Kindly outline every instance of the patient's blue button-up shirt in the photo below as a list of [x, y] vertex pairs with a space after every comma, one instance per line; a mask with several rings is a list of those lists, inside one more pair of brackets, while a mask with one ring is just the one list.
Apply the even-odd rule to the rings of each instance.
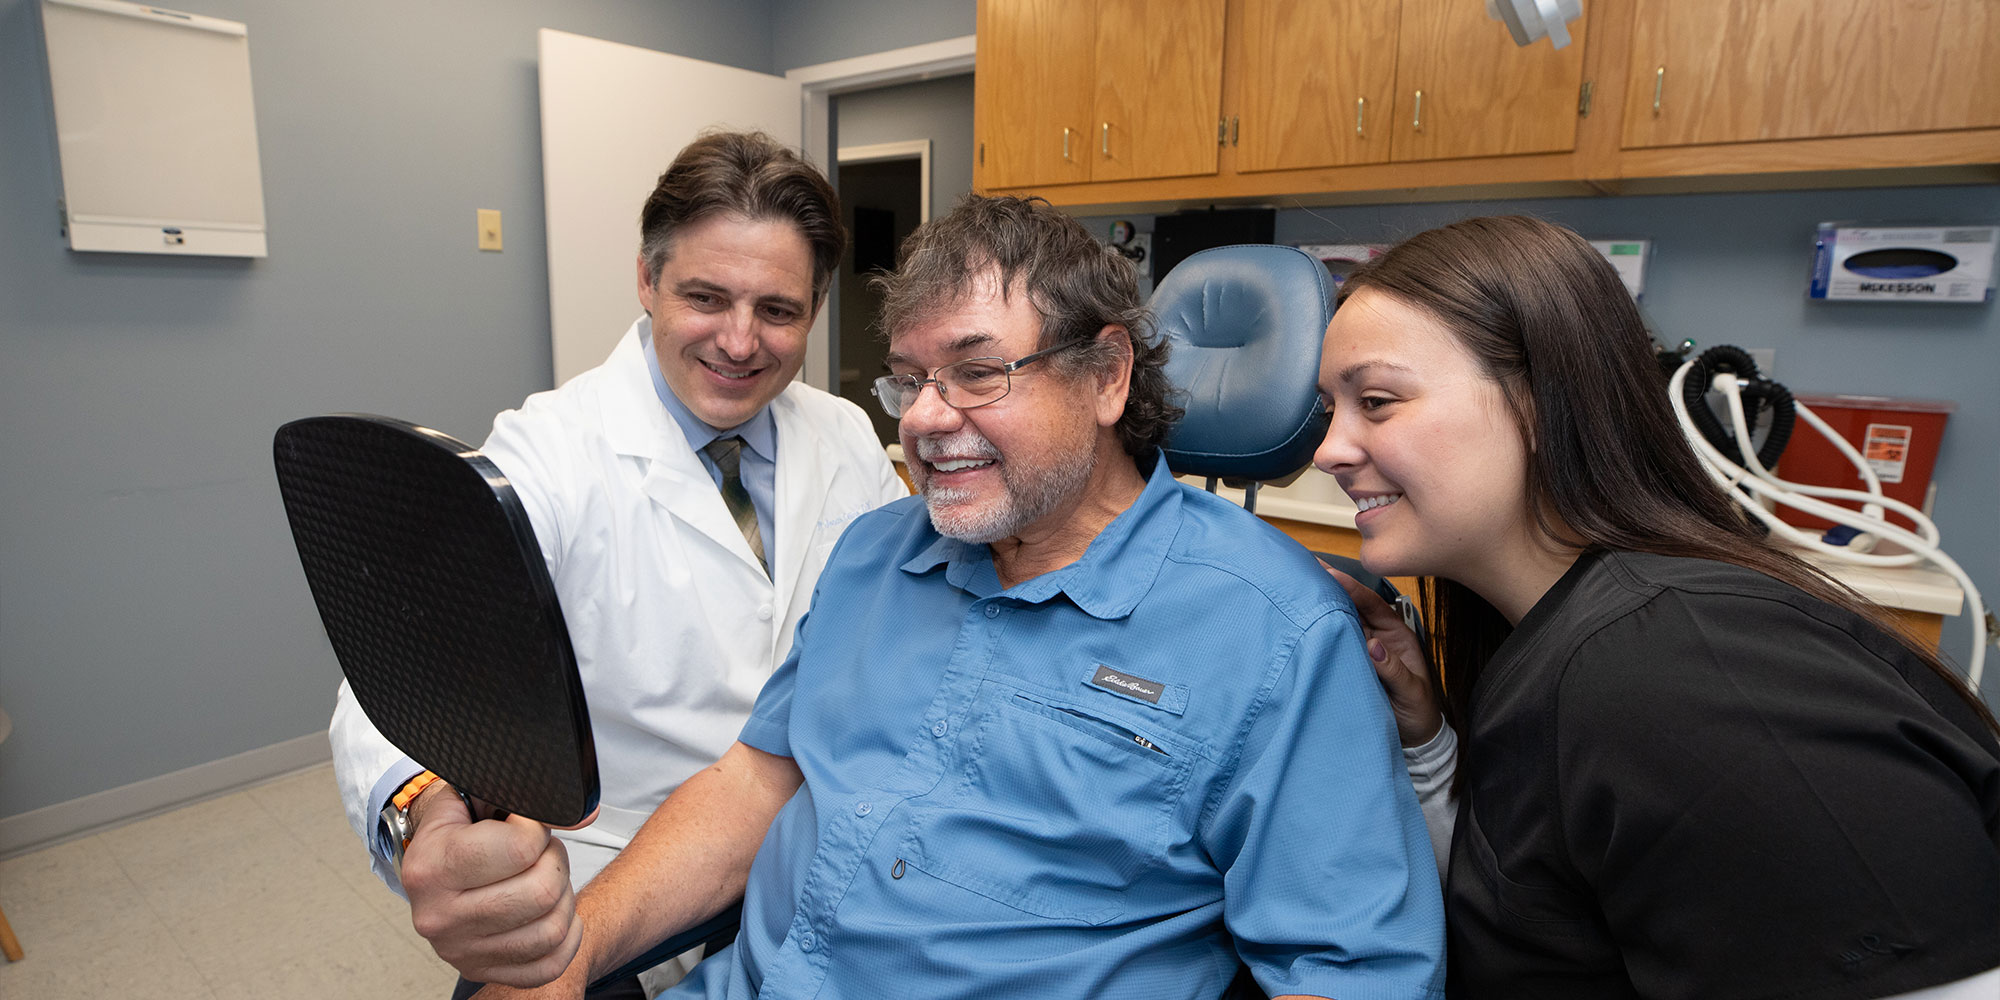
[[938, 536], [916, 497], [857, 519], [831, 556], [790, 657], [766, 686], [740, 738], [754, 748], [795, 758], [806, 782], [776, 819], [752, 867], [738, 943], [700, 966], [679, 994], [734, 998], [1217, 997], [1243, 962], [1268, 994], [1300, 993], [1355, 1000], [1441, 996], [1442, 918], [1438, 876], [1387, 709], [1346, 597], [1305, 551], [1236, 506], [1176, 482], [1158, 458], [1143, 493], [1072, 565], [1003, 589], [986, 548]]

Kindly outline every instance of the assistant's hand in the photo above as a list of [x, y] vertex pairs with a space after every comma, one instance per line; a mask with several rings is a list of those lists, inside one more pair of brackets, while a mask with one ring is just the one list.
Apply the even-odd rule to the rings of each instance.
[[1435, 736], [1442, 726], [1442, 716], [1429, 682], [1429, 666], [1417, 636], [1405, 625], [1399, 612], [1377, 593], [1346, 574], [1322, 564], [1352, 598], [1361, 623], [1371, 664], [1389, 697], [1402, 746], [1421, 746]]
[[581, 942], [565, 847], [544, 825], [517, 815], [502, 821], [472, 822], [462, 802], [439, 780], [414, 802], [416, 833], [406, 850], [401, 879], [411, 904], [413, 925], [440, 957], [471, 981], [526, 987], [549, 983], [566, 971]]

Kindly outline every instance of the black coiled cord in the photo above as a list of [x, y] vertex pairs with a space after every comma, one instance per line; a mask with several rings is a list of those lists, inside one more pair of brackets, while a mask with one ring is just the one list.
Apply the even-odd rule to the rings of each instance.
[[1765, 469], [1773, 467], [1784, 450], [1793, 431], [1796, 418], [1796, 403], [1787, 388], [1761, 375], [1750, 355], [1742, 349], [1728, 345], [1718, 345], [1703, 352], [1695, 361], [1681, 389], [1689, 416], [1706, 439], [1739, 465], [1748, 466], [1745, 449], [1748, 443], [1737, 441], [1732, 429], [1711, 411], [1705, 400], [1714, 376], [1723, 373], [1733, 374], [1746, 382], [1741, 391], [1747, 425], [1754, 429], [1767, 406], [1772, 418], [1764, 444], [1755, 453]]

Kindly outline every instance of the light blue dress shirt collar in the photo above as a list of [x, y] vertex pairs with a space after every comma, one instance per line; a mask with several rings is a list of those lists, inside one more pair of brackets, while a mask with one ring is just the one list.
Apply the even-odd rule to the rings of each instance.
[[689, 446], [719, 488], [721, 481], [720, 469], [702, 448], [718, 438], [733, 435], [740, 436], [744, 441], [739, 467], [739, 475], [757, 513], [758, 524], [767, 556], [776, 556], [778, 540], [775, 531], [775, 469], [777, 458], [777, 437], [774, 417], [768, 404], [747, 421], [733, 428], [717, 429], [695, 416], [671, 390], [664, 378], [653, 342], [652, 320], [645, 316], [639, 322], [641, 349], [650, 379], [658, 397], [683, 434]]

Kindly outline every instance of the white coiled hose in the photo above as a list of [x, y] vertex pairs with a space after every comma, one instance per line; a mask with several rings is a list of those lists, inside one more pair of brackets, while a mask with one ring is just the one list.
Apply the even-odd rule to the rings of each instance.
[[[1976, 695], [1980, 686], [1987, 642], [1986, 611], [1979, 591], [1961, 567], [1941, 550], [1938, 528], [1922, 512], [1881, 492], [1880, 482], [1872, 468], [1851, 445], [1804, 404], [1795, 402], [1797, 416], [1823, 435], [1861, 472], [1867, 491], [1795, 483], [1780, 479], [1764, 468], [1748, 443], [1751, 438], [1741, 398], [1741, 383], [1736, 375], [1725, 371], [1714, 376], [1711, 388], [1724, 396], [1746, 468], [1725, 455], [1699, 432], [1688, 412], [1683, 393], [1686, 377], [1696, 362], [1690, 361], [1677, 369], [1669, 384], [1669, 397], [1684, 433], [1710, 475], [1725, 491], [1780, 538], [1833, 559], [1862, 566], [1903, 567], [1929, 562], [1954, 579], [1966, 595], [1973, 639], [1966, 681]], [[1848, 546], [1826, 544], [1819, 535], [1788, 524], [1739, 489], [1864, 533]], [[1868, 551], [1877, 539], [1891, 541], [1907, 551], [1901, 554], [1878, 555]], [[1914, 532], [1887, 521], [1884, 508], [1911, 520]], [[1860, 512], [1825, 501], [1837, 499], [1865, 504]]]

